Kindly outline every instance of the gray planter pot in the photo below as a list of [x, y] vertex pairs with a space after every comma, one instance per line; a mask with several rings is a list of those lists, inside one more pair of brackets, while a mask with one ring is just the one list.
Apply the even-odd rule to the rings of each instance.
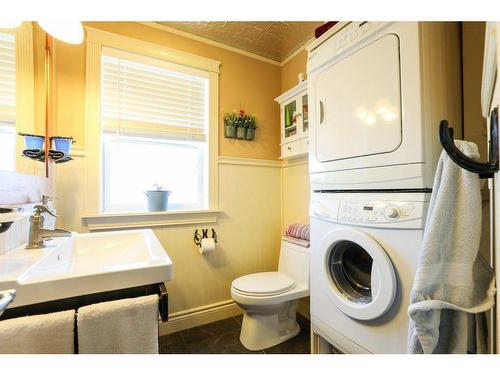
[[172, 191], [160, 190], [150, 190], [145, 192], [148, 202], [148, 211], [166, 211], [168, 208], [168, 199]]
[[253, 140], [255, 137], [255, 128], [248, 128], [246, 134], [246, 140]]
[[236, 136], [236, 129], [238, 129], [234, 126], [225, 126], [225, 137], [228, 138], [235, 138]]
[[245, 139], [246, 135], [246, 131], [247, 129], [242, 127], [238, 127], [237, 130], [237, 138], [240, 139]]

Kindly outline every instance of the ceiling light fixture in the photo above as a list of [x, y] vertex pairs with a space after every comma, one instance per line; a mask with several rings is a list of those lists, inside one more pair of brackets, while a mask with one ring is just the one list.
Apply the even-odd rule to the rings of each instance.
[[83, 42], [84, 38], [84, 30], [81, 21], [60, 21], [54, 20], [52, 21], [38, 21], [38, 23], [42, 29], [53, 37], [61, 41], [71, 44], [79, 44]]

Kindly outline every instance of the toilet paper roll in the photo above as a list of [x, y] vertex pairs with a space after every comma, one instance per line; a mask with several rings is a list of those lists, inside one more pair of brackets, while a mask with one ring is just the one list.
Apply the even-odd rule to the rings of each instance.
[[203, 238], [201, 241], [201, 246], [199, 249], [200, 254], [202, 254], [214, 251], [215, 249], [215, 242], [213, 238]]

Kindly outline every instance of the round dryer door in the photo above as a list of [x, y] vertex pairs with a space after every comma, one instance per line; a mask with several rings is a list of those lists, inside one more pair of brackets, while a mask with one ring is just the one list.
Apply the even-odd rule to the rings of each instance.
[[323, 238], [321, 245], [324, 256], [324, 271], [329, 282], [326, 292], [341, 311], [352, 318], [363, 320], [371, 320], [383, 315], [391, 306], [395, 298], [397, 286], [395, 272], [392, 264], [385, 251], [376, 240], [363, 232], [351, 229], [336, 229]]

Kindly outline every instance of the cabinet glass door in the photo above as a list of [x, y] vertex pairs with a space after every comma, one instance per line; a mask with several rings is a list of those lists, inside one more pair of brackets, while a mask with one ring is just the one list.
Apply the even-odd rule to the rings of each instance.
[[284, 111], [283, 115], [284, 121], [284, 138], [288, 138], [295, 135], [297, 132], [297, 104], [296, 100], [284, 105], [283, 111]]
[[306, 94], [302, 96], [302, 131], [307, 133], [309, 125], [308, 106], [308, 95]]

